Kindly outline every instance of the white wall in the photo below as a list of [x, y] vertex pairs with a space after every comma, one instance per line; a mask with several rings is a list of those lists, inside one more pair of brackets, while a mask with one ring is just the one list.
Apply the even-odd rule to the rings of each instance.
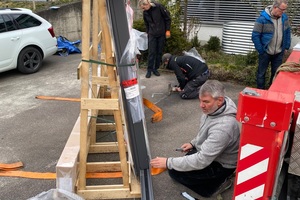
[[210, 38], [212, 36], [217, 36], [222, 42], [222, 26], [213, 26], [201, 25], [201, 26], [197, 35], [199, 40], [201, 43], [201, 45], [205, 44]]

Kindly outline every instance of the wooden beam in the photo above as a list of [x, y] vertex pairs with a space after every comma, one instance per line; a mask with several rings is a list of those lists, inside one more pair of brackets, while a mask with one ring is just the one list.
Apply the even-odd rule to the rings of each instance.
[[105, 85], [109, 85], [109, 82], [108, 77], [104, 77], [100, 76], [102, 77], [96, 76], [92, 76], [92, 84]]
[[90, 153], [114, 153], [118, 152], [118, 143], [116, 142], [108, 142], [104, 144], [100, 143], [97, 143], [93, 145], [90, 145], [89, 152]]
[[96, 188], [88, 186], [87, 185], [87, 190], [78, 190], [78, 194], [84, 198], [87, 199], [115, 199], [134, 198], [140, 198], [141, 196], [141, 194], [140, 193], [136, 194], [137, 193], [131, 194], [130, 188], [125, 188], [121, 186], [118, 189], [116, 185], [111, 188]]
[[121, 171], [121, 165], [120, 161], [117, 161], [113, 162], [88, 162], [87, 165], [87, 172], [117, 172]]
[[113, 111], [111, 110], [99, 110], [98, 113], [98, 115], [109, 116], [113, 116]]
[[117, 99], [97, 99], [85, 98], [81, 98], [81, 108], [82, 110], [87, 109], [91, 109], [108, 110], [119, 110], [119, 100]]
[[116, 129], [116, 124], [114, 123], [97, 123], [96, 126], [97, 126], [96, 130], [99, 131], [115, 131]]

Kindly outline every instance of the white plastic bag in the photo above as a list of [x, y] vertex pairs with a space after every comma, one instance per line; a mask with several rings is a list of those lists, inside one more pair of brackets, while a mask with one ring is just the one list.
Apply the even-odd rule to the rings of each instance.
[[191, 56], [199, 60], [204, 63], [205, 63], [205, 61], [198, 52], [194, 46], [193, 48], [192, 48], [188, 51], [183, 51], [183, 54], [186, 55]]
[[28, 200], [84, 200], [84, 199], [76, 194], [70, 192], [65, 190], [59, 189], [50, 189], [49, 191], [45, 191], [41, 193], [34, 197], [27, 199]]

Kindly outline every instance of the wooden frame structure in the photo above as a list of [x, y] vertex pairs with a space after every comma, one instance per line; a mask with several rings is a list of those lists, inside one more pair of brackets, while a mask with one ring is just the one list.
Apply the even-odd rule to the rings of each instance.
[[[81, 81], [81, 104], [80, 127], [80, 146], [78, 178], [76, 185], [76, 193], [86, 199], [104, 199], [137, 198], [141, 197], [141, 192], [140, 185], [137, 179], [131, 175], [131, 169], [126, 154], [127, 150], [124, 138], [124, 116], [122, 112], [122, 100], [120, 97], [120, 83], [116, 72], [112, 46], [106, 11], [106, 4], [105, 0], [83, 0], [82, 3], [82, 59], [83, 61], [78, 72], [79, 72]], [[122, 171], [122, 184], [106, 185], [87, 185], [86, 172], [108, 172], [111, 171]], [[118, 152], [120, 161], [116, 162], [87, 162], [88, 154], [93, 153], [108, 153], [110, 152]], [[96, 131], [101, 130], [110, 130], [115, 129], [117, 138], [117, 142], [106, 142], [102, 143], [96, 142]], [[96, 118], [100, 114], [113, 114], [114, 119], [114, 123], [98, 124]], [[96, 63], [86, 62], [92, 60], [99, 60], [99, 44], [101, 44], [102, 63], [101, 67]], [[92, 40], [92, 45], [90, 48], [90, 37]]]

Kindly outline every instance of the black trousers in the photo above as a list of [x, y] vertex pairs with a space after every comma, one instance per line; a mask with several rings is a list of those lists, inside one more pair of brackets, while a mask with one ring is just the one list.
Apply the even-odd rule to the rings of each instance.
[[147, 71], [151, 72], [156, 70], [160, 67], [162, 55], [165, 44], [165, 39], [166, 41], [165, 35], [157, 37], [156, 37], [149, 35], [148, 36], [148, 66]]
[[[210, 165], [205, 168], [200, 170], [188, 171], [184, 172], [173, 170], [168, 170], [170, 177], [176, 181], [184, 185], [200, 195], [204, 197], [209, 197], [214, 194], [223, 182], [230, 176], [234, 173], [235, 169], [228, 169], [223, 167], [220, 163], [216, 162], [212, 162]], [[187, 155], [191, 154], [196, 153], [196, 150], [190, 151]]]
[[193, 99], [198, 98], [199, 94], [200, 87], [204, 84], [209, 77], [210, 76], [210, 72], [208, 70], [207, 72], [200, 75], [196, 77], [196, 78], [189, 81], [188, 81], [183, 90], [179, 93], [181, 98], [184, 99]]

